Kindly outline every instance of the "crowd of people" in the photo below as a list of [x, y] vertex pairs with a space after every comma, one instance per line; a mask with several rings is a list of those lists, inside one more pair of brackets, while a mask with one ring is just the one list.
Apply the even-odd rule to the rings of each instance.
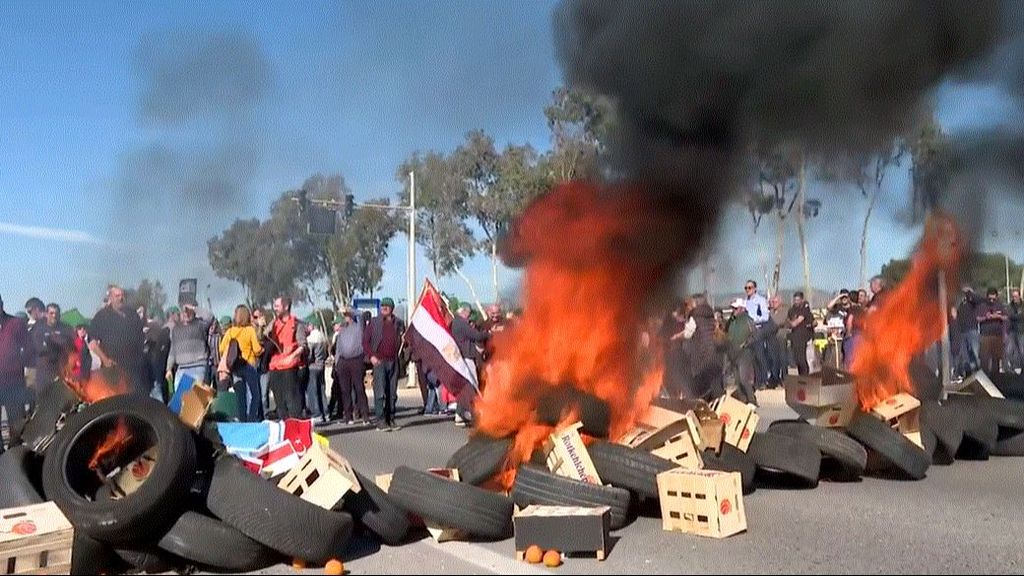
[[[279, 418], [311, 418], [317, 423], [370, 424], [385, 432], [401, 428], [396, 419], [399, 377], [410, 360], [420, 364], [403, 345], [405, 323], [394, 314], [394, 300], [383, 298], [377, 315], [347, 308], [339, 311], [336, 323], [305, 323], [294, 315], [288, 296], [273, 300], [272, 315], [243, 305], [236, 306], [232, 317], [217, 318], [193, 304], [161, 310], [131, 309], [121, 286], [109, 286], [102, 306], [88, 324], [71, 327], [61, 321], [61, 307], [32, 297], [24, 304], [25, 318], [8, 313], [0, 299], [0, 404], [6, 415], [10, 435], [17, 433], [42, 390], [61, 380], [69, 382], [88, 380], [95, 371], [114, 370], [126, 380], [131, 391], [168, 403], [184, 379], [215, 384], [218, 392], [234, 391], [238, 421], [248, 422]], [[479, 375], [490, 335], [504, 328], [506, 319], [498, 305], [489, 306], [486, 319], [477, 324], [472, 321], [470, 307], [462, 305], [451, 324], [454, 337], [470, 368]], [[424, 403], [420, 413], [454, 416], [457, 425], [466, 426], [471, 418], [472, 405], [459, 405], [460, 399], [452, 397], [431, 372], [420, 368], [417, 379]], [[373, 405], [371, 409], [365, 385], [367, 374], [372, 375]]]

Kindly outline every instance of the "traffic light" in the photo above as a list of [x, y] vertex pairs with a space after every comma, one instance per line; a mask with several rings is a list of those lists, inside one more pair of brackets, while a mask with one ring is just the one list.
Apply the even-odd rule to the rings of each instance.
[[351, 217], [354, 211], [354, 196], [351, 194], [346, 194], [344, 197], [344, 209], [343, 214], [347, 217]]

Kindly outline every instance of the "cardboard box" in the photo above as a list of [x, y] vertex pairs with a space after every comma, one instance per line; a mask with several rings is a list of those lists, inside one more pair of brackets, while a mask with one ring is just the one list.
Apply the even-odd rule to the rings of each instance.
[[324, 509], [330, 510], [349, 492], [358, 493], [361, 489], [357, 478], [352, 468], [346, 459], [329, 448], [324, 448], [318, 443], [314, 443], [306, 452], [298, 464], [282, 478], [278, 487]]
[[736, 472], [723, 472], [719, 471], [674, 469], [658, 474], [657, 479], [664, 531], [682, 532], [717, 538], [723, 538], [747, 530], [740, 474]]
[[857, 412], [858, 407], [855, 401], [847, 403], [821, 407], [801, 406], [803, 405], [793, 407], [800, 417], [813, 425], [830, 428], [842, 428], [847, 426]]
[[795, 410], [797, 406], [821, 407], [847, 404], [855, 401], [855, 393], [853, 380], [846, 373], [830, 370], [825, 372], [801, 376], [797, 375], [789, 375], [784, 379], [784, 383], [786, 403]]
[[70, 574], [72, 556], [72, 544], [74, 537], [74, 528], [53, 502], [0, 510], [0, 565], [5, 569], [4, 574]]
[[689, 430], [684, 430], [667, 440], [664, 445], [651, 451], [652, 454], [659, 457], [673, 462], [682, 467], [690, 469], [701, 469], [704, 465], [702, 453]]
[[598, 560], [604, 561], [609, 544], [610, 520], [610, 508], [606, 506], [598, 507], [548, 506], [532, 505], [515, 513], [513, 518], [515, 546], [518, 561], [522, 561], [528, 548], [533, 545], [537, 545], [543, 550], [556, 550], [562, 553], [595, 552]]
[[550, 471], [558, 475], [581, 481], [599, 485], [603, 484], [578, 431], [582, 424], [576, 423], [551, 434], [545, 444], [545, 452], [547, 465]]
[[729, 444], [735, 446], [745, 452], [752, 436], [760, 419], [756, 414], [756, 407], [752, 404], [743, 403], [731, 395], [725, 395], [715, 401], [712, 406], [724, 425], [724, 441]]
[[900, 393], [879, 403], [871, 409], [871, 414], [895, 427], [901, 433], [919, 446], [923, 447], [920, 432], [920, 401], [909, 394]]
[[181, 396], [181, 409], [179, 415], [180, 420], [193, 430], [198, 430], [211, 406], [213, 404], [216, 393], [212, 387], [197, 381]]

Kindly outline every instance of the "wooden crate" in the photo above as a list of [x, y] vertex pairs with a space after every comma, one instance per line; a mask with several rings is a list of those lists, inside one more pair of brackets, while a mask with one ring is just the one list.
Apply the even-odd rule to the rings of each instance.
[[74, 532], [74, 528], [53, 502], [46, 502], [22, 507], [0, 510], [0, 567], [4, 568], [3, 574], [66, 574], [70, 573]]
[[725, 395], [715, 401], [712, 406], [724, 425], [724, 442], [734, 446], [745, 452], [747, 447], [759, 421], [759, 417], [756, 413], [756, 406], [742, 402], [730, 395]]
[[357, 478], [347, 459], [328, 448], [323, 448], [318, 442], [314, 442], [306, 452], [298, 464], [280, 480], [278, 487], [324, 509], [330, 510], [350, 491], [357, 493], [361, 490]]
[[742, 494], [741, 477], [739, 473], [704, 470], [675, 469], [658, 474], [657, 479], [664, 530], [681, 532], [716, 538], [723, 538], [746, 530], [745, 511]]
[[575, 423], [551, 434], [545, 444], [544, 449], [548, 468], [554, 474], [597, 485], [603, 484], [578, 431], [582, 427], [582, 423]]
[[923, 447], [920, 431], [920, 401], [910, 394], [900, 393], [877, 404], [871, 411], [872, 415], [888, 423], [917, 445]]
[[673, 462], [685, 468], [692, 469], [701, 469], [704, 465], [700, 449], [688, 429], [686, 429], [670, 438], [662, 446], [650, 451], [652, 454], [659, 457]]
[[537, 545], [543, 550], [556, 550], [563, 553], [593, 552], [601, 562], [605, 559], [609, 542], [610, 520], [610, 508], [606, 506], [599, 507], [547, 506], [531, 505], [524, 509], [516, 512], [513, 518], [515, 546], [518, 560], [522, 561], [528, 548], [533, 545]]

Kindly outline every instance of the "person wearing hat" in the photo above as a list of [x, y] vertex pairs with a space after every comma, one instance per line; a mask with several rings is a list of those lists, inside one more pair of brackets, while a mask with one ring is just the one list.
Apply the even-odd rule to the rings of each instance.
[[735, 394], [737, 398], [744, 402], [757, 405], [757, 401], [754, 388], [755, 378], [754, 353], [751, 346], [754, 342], [757, 329], [753, 320], [748, 313], [747, 302], [744, 298], [737, 298], [731, 304], [732, 314], [726, 327], [728, 342], [728, 353], [736, 372], [737, 389]]
[[394, 301], [390, 298], [384, 298], [381, 302], [379, 315], [371, 319], [363, 334], [364, 355], [369, 358], [372, 366], [375, 412], [377, 419], [377, 430], [390, 431], [401, 429], [395, 421], [397, 402], [398, 356], [401, 340], [405, 331], [404, 323], [394, 315]]
[[[12, 432], [20, 431], [25, 419], [25, 400], [27, 392], [25, 377], [26, 361], [33, 348], [24, 320], [6, 313], [2, 298], [0, 298], [0, 406], [6, 411], [9, 427]], [[0, 436], [0, 454], [5, 450]]]

